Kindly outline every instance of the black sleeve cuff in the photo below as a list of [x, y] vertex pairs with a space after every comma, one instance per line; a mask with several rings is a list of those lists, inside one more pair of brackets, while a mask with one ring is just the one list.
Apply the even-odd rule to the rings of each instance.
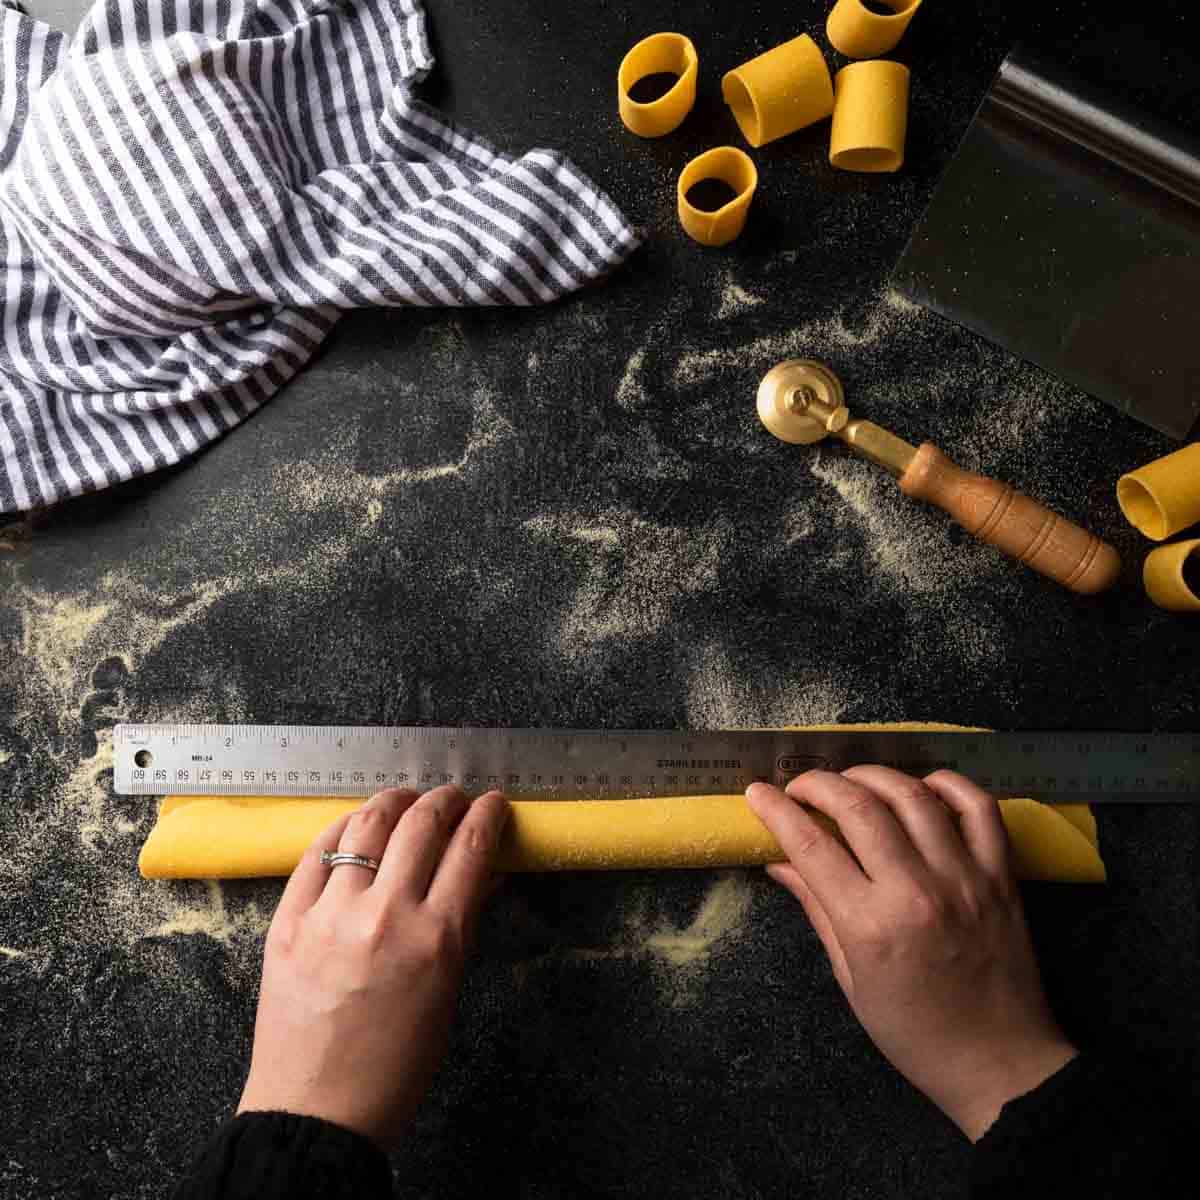
[[290, 1200], [390, 1200], [393, 1194], [390, 1168], [386, 1156], [375, 1144], [360, 1135], [320, 1119], [283, 1112], [249, 1112], [230, 1119], [219, 1128], [175, 1193], [175, 1200], [270, 1200], [286, 1197]]
[[972, 1200], [983, 1200], [1025, 1194], [1036, 1184], [1036, 1194], [1088, 1195], [1096, 1197], [1169, 1194], [1155, 1189], [1167, 1187], [1180, 1163], [1181, 1135], [1170, 1099], [1159, 1091], [1142, 1066], [1112, 1055], [1080, 1054], [1032, 1091], [1009, 1101], [973, 1150], [970, 1175]]

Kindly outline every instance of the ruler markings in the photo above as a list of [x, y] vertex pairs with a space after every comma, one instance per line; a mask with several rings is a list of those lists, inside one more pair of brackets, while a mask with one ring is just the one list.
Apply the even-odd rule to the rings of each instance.
[[583, 794], [603, 798], [642, 794], [673, 795], [741, 791], [756, 778], [780, 783], [812, 767], [839, 769], [856, 762], [882, 762], [919, 775], [943, 765], [963, 772], [998, 794], [1032, 793], [1050, 802], [1186, 802], [1200, 798], [1200, 734], [997, 733], [982, 737], [966, 733], [878, 731], [555, 731], [475, 727], [121, 725], [114, 732], [115, 785], [120, 794], [187, 794], [368, 795], [384, 786], [430, 787], [450, 782], [476, 793], [492, 787], [551, 799]]

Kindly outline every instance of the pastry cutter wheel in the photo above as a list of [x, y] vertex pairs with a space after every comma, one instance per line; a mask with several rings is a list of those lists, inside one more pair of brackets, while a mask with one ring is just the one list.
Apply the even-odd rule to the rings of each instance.
[[830, 368], [813, 360], [795, 359], [779, 363], [762, 378], [757, 395], [757, 411], [762, 424], [776, 437], [793, 444], [813, 444], [832, 434], [858, 453], [893, 474], [905, 494], [941, 507], [974, 537], [1005, 552], [1049, 578], [1078, 593], [1097, 593], [1110, 587], [1120, 574], [1120, 558], [1110, 545], [1008, 485], [961, 469], [929, 442], [916, 447], [872, 422], [852, 418], [845, 404], [842, 384]]

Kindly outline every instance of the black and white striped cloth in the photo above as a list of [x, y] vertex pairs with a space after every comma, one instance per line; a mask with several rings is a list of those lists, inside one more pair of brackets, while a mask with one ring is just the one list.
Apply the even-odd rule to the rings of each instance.
[[563, 156], [540, 148], [510, 159], [415, 98], [411, 89], [433, 65], [419, 0], [98, 0], [73, 38], [11, 8], [0, 9], [0, 247], [5, 269], [0, 301], [0, 513], [27, 510], [161, 468], [190, 455], [244, 419], [304, 365], [345, 308], [381, 305], [531, 305], [560, 297], [612, 270], [638, 242], [616, 205]]

